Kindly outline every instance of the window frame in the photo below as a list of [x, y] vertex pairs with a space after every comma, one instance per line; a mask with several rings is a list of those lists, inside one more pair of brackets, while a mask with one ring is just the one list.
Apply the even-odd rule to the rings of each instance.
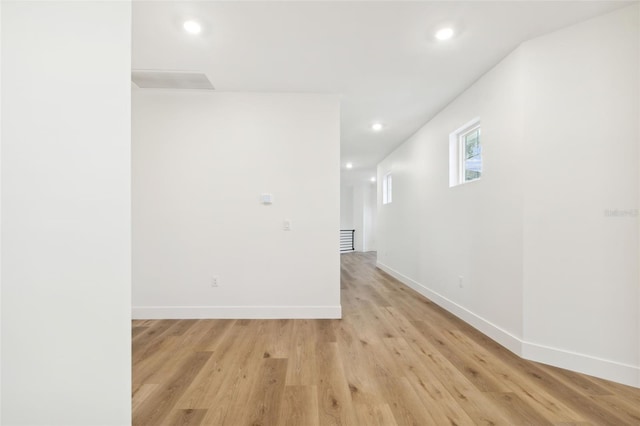
[[[481, 180], [484, 173], [483, 155], [482, 150], [483, 145], [482, 136], [482, 123], [480, 117], [476, 117], [449, 134], [449, 187], [458, 186], [467, 183]], [[477, 130], [480, 141], [480, 159], [481, 163], [480, 172], [480, 176], [476, 178], [467, 180], [466, 177], [465, 160], [466, 144], [465, 137]]]
[[[474, 125], [470, 126], [460, 133], [458, 137], [459, 141], [459, 174], [460, 172], [459, 181], [461, 184], [481, 179], [482, 175], [482, 147], [481, 128], [480, 123], [478, 120]], [[478, 130], [478, 135], [480, 150], [480, 159], [481, 163], [480, 176], [472, 179], [466, 179], [466, 172], [467, 171], [466, 164], [466, 137], [474, 132]]]
[[393, 193], [392, 174], [391, 172], [387, 172], [387, 173], [383, 175], [382, 184], [382, 204], [384, 205], [391, 204], [393, 199], [392, 194]]

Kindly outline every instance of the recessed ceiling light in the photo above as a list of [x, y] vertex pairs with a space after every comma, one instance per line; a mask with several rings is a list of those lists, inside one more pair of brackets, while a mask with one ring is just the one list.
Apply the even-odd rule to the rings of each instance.
[[376, 182], [376, 177], [371, 177], [370, 180], [372, 182]]
[[373, 123], [372, 127], [371, 127], [373, 131], [378, 131], [382, 130], [383, 126], [381, 123], [377, 122], [375, 123]]
[[351, 169], [353, 168], [353, 164], [350, 162], [348, 163], [346, 163], [346, 167], [347, 169]]
[[443, 28], [436, 32], [435, 36], [437, 39], [442, 41], [447, 40], [453, 37], [454, 33], [453, 29], [448, 27], [447, 28]]
[[192, 34], [196, 34], [200, 33], [202, 29], [201, 25], [197, 22], [192, 20], [189, 20], [184, 22], [183, 26], [185, 30], [186, 31]]

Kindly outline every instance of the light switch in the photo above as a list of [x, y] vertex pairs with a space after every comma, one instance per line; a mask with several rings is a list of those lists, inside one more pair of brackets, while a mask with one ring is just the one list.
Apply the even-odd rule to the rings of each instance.
[[292, 230], [291, 229], [291, 221], [289, 219], [285, 219], [283, 222], [283, 230], [288, 231]]

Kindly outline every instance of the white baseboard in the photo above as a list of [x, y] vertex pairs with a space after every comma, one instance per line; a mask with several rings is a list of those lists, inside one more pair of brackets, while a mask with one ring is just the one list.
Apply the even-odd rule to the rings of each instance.
[[522, 358], [550, 365], [609, 380], [631, 386], [640, 387], [640, 367], [616, 362], [584, 354], [546, 346], [528, 342], [524, 342]]
[[137, 320], [146, 319], [338, 319], [342, 318], [341, 306], [133, 306], [132, 311], [132, 318]]
[[595, 357], [585, 354], [572, 352], [525, 341], [432, 290], [384, 264], [377, 262], [376, 266], [401, 282], [469, 324], [522, 358], [597, 377], [640, 388], [640, 367]]
[[522, 340], [516, 336], [452, 301], [393, 269], [377, 261], [376, 265], [379, 268], [435, 303], [469, 324], [519, 356], [521, 356], [522, 346]]

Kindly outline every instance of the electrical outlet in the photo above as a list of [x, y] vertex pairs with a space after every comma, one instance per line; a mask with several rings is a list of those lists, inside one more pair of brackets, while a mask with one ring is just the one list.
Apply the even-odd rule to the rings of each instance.
[[464, 279], [463, 276], [459, 276], [459, 287], [462, 288], [464, 287], [464, 282], [463, 284]]
[[218, 287], [218, 278], [217, 276], [213, 276], [211, 279], [211, 287]]

